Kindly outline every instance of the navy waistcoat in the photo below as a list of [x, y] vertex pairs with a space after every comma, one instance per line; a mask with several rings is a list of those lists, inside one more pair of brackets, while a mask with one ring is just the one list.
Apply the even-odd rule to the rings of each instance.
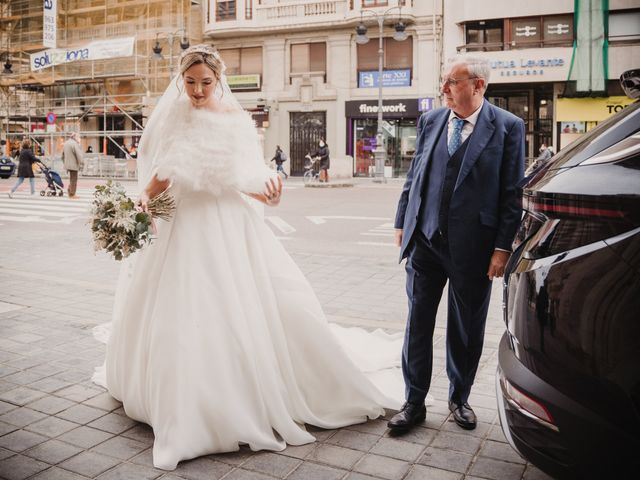
[[432, 157], [429, 163], [422, 204], [420, 211], [419, 225], [421, 230], [427, 239], [432, 239], [436, 232], [440, 231], [445, 237], [447, 233], [449, 205], [470, 137], [465, 140], [452, 156], [449, 155], [447, 145], [447, 128], [445, 125], [432, 153]]

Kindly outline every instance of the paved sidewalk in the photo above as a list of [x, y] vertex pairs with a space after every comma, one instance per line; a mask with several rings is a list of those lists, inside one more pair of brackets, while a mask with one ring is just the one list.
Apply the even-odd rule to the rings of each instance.
[[[120, 404], [89, 380], [94, 368], [104, 360], [104, 346], [93, 339], [90, 329], [109, 320], [118, 265], [104, 256], [93, 256], [87, 227], [77, 222], [65, 229], [40, 230], [29, 226], [22, 228], [5, 224], [0, 248], [0, 470], [0, 477], [8, 479], [157, 479], [217, 479], [364, 480], [368, 479], [409, 480], [436, 479], [542, 479], [549, 478], [521, 459], [505, 441], [497, 418], [494, 385], [498, 341], [504, 329], [500, 308], [500, 282], [495, 282], [483, 356], [470, 402], [479, 417], [478, 429], [469, 432], [459, 429], [449, 416], [446, 403], [448, 383], [444, 369], [444, 317], [439, 317], [436, 329], [433, 392], [437, 402], [429, 408], [426, 422], [404, 437], [390, 438], [383, 418], [336, 431], [311, 429], [319, 442], [274, 453], [254, 453], [245, 448], [234, 454], [212, 455], [183, 463], [172, 473], [154, 469], [151, 462], [152, 429], [126, 418]], [[398, 330], [403, 328], [406, 311], [403, 270], [394, 260], [314, 253], [294, 253], [294, 258], [311, 281], [333, 322]]]

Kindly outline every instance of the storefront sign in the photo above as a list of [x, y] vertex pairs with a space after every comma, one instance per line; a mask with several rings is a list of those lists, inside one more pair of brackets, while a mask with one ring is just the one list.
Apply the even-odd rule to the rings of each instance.
[[572, 48], [557, 47], [555, 48], [547, 48], [520, 50], [510, 50], [498, 52], [475, 52], [473, 54], [486, 59], [490, 62], [491, 72], [490, 83], [516, 83], [566, 81], [568, 74]]
[[[388, 70], [383, 72], [383, 78], [382, 87], [402, 87], [411, 86], [411, 69], [404, 69], [402, 70]], [[358, 84], [359, 88], [377, 88], [379, 85], [379, 71], [365, 71], [363, 72], [359, 72], [359, 82]]]
[[231, 75], [227, 76], [227, 81], [231, 90], [247, 90], [260, 89], [261, 82], [261, 78], [260, 74], [249, 74], [245, 75]]
[[107, 40], [103, 40], [92, 42], [82, 47], [77, 47], [65, 49], [51, 49], [32, 54], [30, 57], [31, 70], [36, 71], [56, 65], [83, 60], [95, 60], [133, 56], [135, 37], [128, 37], [119, 39]]
[[57, 0], [43, 0], [43, 46], [51, 48], [56, 48], [57, 34]]
[[635, 101], [625, 96], [611, 96], [613, 97], [595, 98], [558, 98], [556, 104], [556, 120], [559, 122], [602, 121]]
[[[383, 116], [386, 118], [417, 118], [420, 114], [418, 107], [419, 105], [419, 99], [401, 99], [399, 100], [383, 100]], [[377, 117], [378, 109], [378, 104], [377, 100], [367, 100], [365, 101], [347, 101], [345, 104], [345, 113], [347, 117], [356, 118], [370, 118]]]
[[435, 107], [435, 99], [430, 97], [425, 97], [427, 98], [419, 98], [418, 101], [418, 106], [419, 112], [423, 112], [421, 113], [427, 112], [434, 109]]

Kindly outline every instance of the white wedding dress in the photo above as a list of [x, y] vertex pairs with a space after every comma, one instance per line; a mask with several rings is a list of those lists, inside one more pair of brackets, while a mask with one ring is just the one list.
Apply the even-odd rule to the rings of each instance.
[[213, 453], [235, 451], [244, 443], [254, 450], [283, 450], [287, 445], [302, 445], [316, 440], [304, 427], [306, 423], [331, 430], [384, 415], [383, 407], [399, 408], [401, 399], [391, 399], [387, 394], [402, 396], [403, 388], [399, 366], [402, 338], [330, 326], [308, 281], [265, 223], [259, 211], [241, 191], [264, 191], [264, 180], [272, 174], [261, 157], [257, 134], [249, 115], [244, 113], [215, 113], [192, 108], [186, 98], [176, 101], [151, 164], [151, 173], [171, 180], [177, 208], [169, 222], [158, 221], [157, 239], [148, 247], [125, 260], [118, 285], [104, 368], [97, 370], [94, 380], [107, 388], [111, 395], [122, 402], [127, 416], [152, 426], [154, 433], [153, 462], [156, 467], [172, 471], [179, 461]]

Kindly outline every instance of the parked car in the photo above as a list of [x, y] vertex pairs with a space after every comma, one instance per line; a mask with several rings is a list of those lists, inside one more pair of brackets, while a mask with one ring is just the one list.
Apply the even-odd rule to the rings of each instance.
[[[640, 99], [600, 124], [564, 149], [532, 176], [523, 188], [523, 220], [514, 243], [514, 252], [507, 266], [504, 287], [504, 316], [507, 328], [499, 347], [499, 364], [496, 381], [499, 415], [506, 439], [525, 458], [554, 478], [638, 478], [640, 461]], [[626, 93], [633, 98], [640, 98], [640, 73], [640, 69], [623, 73], [621, 80]]]
[[16, 164], [11, 158], [4, 155], [0, 155], [0, 178], [6, 179], [11, 177], [15, 171], [16, 167]]

